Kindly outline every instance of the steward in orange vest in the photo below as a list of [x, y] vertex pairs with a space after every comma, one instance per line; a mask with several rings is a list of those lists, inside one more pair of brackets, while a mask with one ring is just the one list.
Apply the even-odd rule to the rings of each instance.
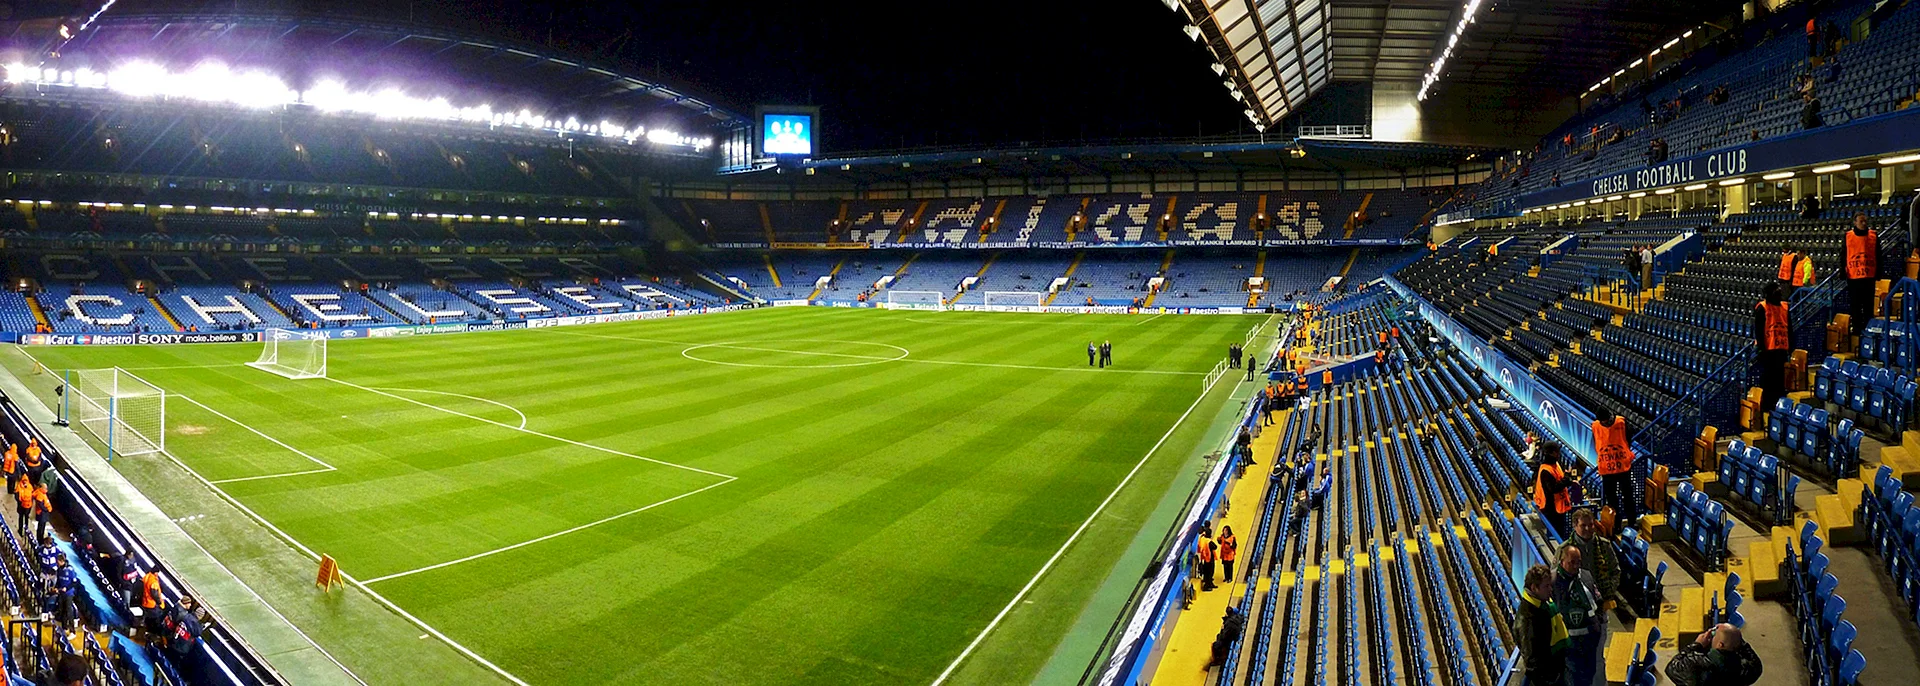
[[1813, 268], [1811, 260], [1789, 246], [1786, 252], [1782, 253], [1777, 274], [1779, 280], [1796, 288], [1810, 285], [1814, 278]]
[[1873, 315], [1878, 271], [1877, 257], [1878, 250], [1877, 235], [1869, 229], [1867, 216], [1863, 213], [1856, 213], [1853, 220], [1853, 229], [1845, 234], [1845, 262], [1850, 308], [1850, 324], [1853, 335], [1860, 335]]
[[1760, 367], [1760, 381], [1763, 411], [1771, 411], [1776, 401], [1785, 394], [1786, 378], [1785, 368], [1791, 354], [1791, 325], [1788, 306], [1784, 300], [1784, 289], [1779, 282], [1770, 282], [1764, 287], [1762, 300], [1753, 308], [1752, 335], [1759, 353], [1756, 360]]
[[1615, 416], [1606, 419], [1592, 421], [1591, 426], [1594, 435], [1597, 470], [1601, 477], [1604, 504], [1613, 508], [1620, 521], [1630, 521], [1637, 516], [1636, 500], [1632, 495], [1632, 481], [1631, 470], [1634, 456], [1629, 443], [1627, 425], [1623, 417]]
[[1565, 530], [1567, 513], [1572, 509], [1572, 500], [1567, 484], [1567, 478], [1560, 464], [1560, 454], [1557, 444], [1544, 444], [1541, 454], [1542, 461], [1537, 471], [1534, 484], [1533, 501], [1542, 516], [1558, 530]]

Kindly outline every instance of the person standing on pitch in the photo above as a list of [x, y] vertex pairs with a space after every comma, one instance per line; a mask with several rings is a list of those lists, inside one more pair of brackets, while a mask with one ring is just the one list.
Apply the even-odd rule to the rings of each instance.
[[1853, 216], [1853, 229], [1845, 234], [1845, 267], [1847, 274], [1852, 336], [1861, 336], [1873, 314], [1875, 289], [1878, 271], [1877, 259], [1878, 253], [1877, 234], [1869, 230], [1867, 215], [1863, 212], [1858, 212]]
[[1112, 346], [1110, 340], [1102, 343], [1099, 350], [1100, 364], [1102, 368], [1113, 365], [1112, 354]]
[[1096, 362], [1096, 357], [1098, 349], [1095, 343], [1091, 342], [1088, 345], [1087, 350], [1089, 366], [1095, 366]]
[[1613, 508], [1621, 521], [1631, 522], [1638, 516], [1631, 490], [1631, 468], [1634, 456], [1629, 444], [1627, 428], [1624, 417], [1612, 416], [1605, 420], [1596, 420], [1591, 423], [1595, 444], [1595, 454], [1598, 460], [1597, 471], [1601, 477], [1604, 503]]

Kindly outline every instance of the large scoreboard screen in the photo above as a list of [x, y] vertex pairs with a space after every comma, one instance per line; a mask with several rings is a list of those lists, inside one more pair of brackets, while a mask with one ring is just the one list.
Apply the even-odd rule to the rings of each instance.
[[817, 111], [762, 109], [758, 114], [758, 132], [759, 151], [762, 157], [813, 157], [817, 149]]

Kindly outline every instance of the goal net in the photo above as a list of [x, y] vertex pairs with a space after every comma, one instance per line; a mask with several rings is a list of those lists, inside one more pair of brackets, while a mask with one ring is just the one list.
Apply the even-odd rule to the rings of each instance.
[[1038, 292], [1009, 291], [988, 291], [984, 295], [984, 306], [991, 311], [1007, 311], [1036, 312], [1043, 311], [1045, 307], [1044, 300], [1047, 294]]
[[885, 305], [887, 309], [930, 310], [940, 311], [946, 309], [944, 293], [933, 291], [914, 291], [888, 290]]
[[327, 374], [327, 338], [324, 334], [283, 329], [268, 329], [263, 334], [264, 346], [260, 357], [248, 365], [290, 379], [324, 378]]
[[166, 393], [158, 387], [118, 367], [105, 369], [71, 370], [66, 373], [62, 406], [64, 418], [69, 424], [80, 427], [107, 445], [109, 455], [131, 456], [162, 452], [165, 448], [165, 409]]

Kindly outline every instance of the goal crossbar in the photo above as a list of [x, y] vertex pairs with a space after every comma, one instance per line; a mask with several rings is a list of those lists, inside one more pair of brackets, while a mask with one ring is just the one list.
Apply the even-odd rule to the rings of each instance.
[[120, 367], [100, 369], [70, 370], [65, 372], [62, 390], [61, 414], [64, 420], [85, 430], [106, 445], [108, 456], [132, 456], [163, 452], [165, 448], [165, 417], [166, 391]]
[[258, 359], [247, 364], [252, 367], [290, 379], [326, 378], [327, 374], [327, 336], [322, 333], [273, 328], [262, 333], [263, 349]]
[[888, 290], [884, 306], [888, 309], [934, 310], [941, 311], [947, 309], [946, 302], [946, 294], [936, 291]]
[[1039, 311], [1045, 308], [1046, 293], [1029, 291], [986, 291], [983, 295], [982, 304], [990, 310], [1032, 311]]

